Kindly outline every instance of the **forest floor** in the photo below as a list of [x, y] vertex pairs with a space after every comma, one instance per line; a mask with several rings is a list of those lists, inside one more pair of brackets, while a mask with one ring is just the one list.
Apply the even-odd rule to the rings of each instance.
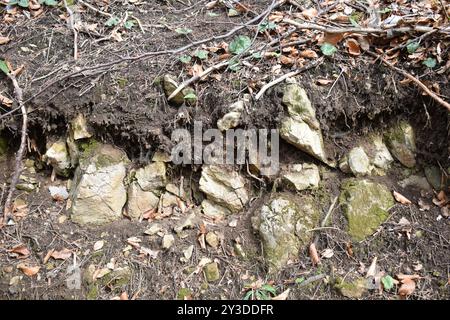
[[[448, 181], [450, 120], [446, 105], [450, 99], [448, 26], [450, 7], [439, 1], [419, 1], [413, 4], [402, 1], [378, 1], [375, 18], [394, 27], [373, 27], [371, 8], [366, 2], [342, 1], [279, 1], [244, 0], [233, 6], [232, 1], [56, 1], [57, 5], [29, 1], [27, 6], [12, 5], [0, 0], [0, 65], [15, 73], [23, 90], [28, 116], [28, 135], [25, 158], [35, 161], [30, 171], [38, 188], [30, 192], [16, 190], [14, 194], [15, 224], [0, 226], [0, 299], [243, 299], [249, 291], [262, 292], [269, 297], [288, 292], [288, 299], [347, 299], [335, 285], [336, 278], [353, 279], [367, 275], [375, 265], [379, 276], [415, 275], [415, 287], [407, 296], [411, 299], [450, 299], [450, 222], [448, 216], [448, 184], [441, 190], [427, 190], [398, 184], [410, 175], [424, 176], [424, 169], [433, 166], [440, 168], [443, 181]], [[144, 233], [154, 221], [137, 222], [124, 219], [93, 229], [72, 223], [66, 201], [53, 201], [48, 186], [66, 186], [67, 179], [52, 176], [52, 170], [42, 159], [48, 141], [66, 134], [69, 121], [80, 113], [84, 115], [98, 140], [122, 148], [135, 165], [146, 164], [154, 151], [170, 151], [172, 130], [192, 127], [193, 121], [201, 121], [205, 129], [214, 127], [230, 105], [245, 94], [252, 95], [252, 107], [241, 119], [241, 128], [277, 128], [284, 111], [276, 85], [261, 93], [265, 85], [287, 73], [304, 69], [296, 75], [315, 108], [328, 154], [338, 159], [370, 133], [382, 131], [400, 120], [409, 120], [416, 133], [418, 166], [409, 170], [396, 162], [385, 176], [371, 178], [402, 194], [413, 203], [406, 205], [398, 202], [389, 212], [389, 217], [372, 236], [361, 242], [352, 241], [346, 232], [347, 224], [339, 206], [332, 208], [329, 227], [317, 231], [321, 265], [314, 264], [306, 247], [297, 259], [275, 274], [267, 272], [260, 241], [252, 229], [252, 216], [274, 187], [272, 182], [250, 179], [254, 198], [243, 212], [231, 215], [222, 221], [203, 220], [155, 258], [141, 254], [140, 245], [156, 250], [161, 247], [161, 236]], [[20, 144], [21, 113], [9, 78], [1, 73], [0, 78], [0, 133], [8, 142], [9, 153], [0, 157], [2, 207], [15, 165], [14, 155]], [[324, 215], [338, 194], [341, 180], [349, 175], [333, 169], [322, 170], [321, 188], [309, 192], [321, 201]], [[162, 84], [162, 77], [171, 74], [180, 83], [200, 75], [201, 79], [192, 82], [194, 97], [179, 108], [167, 99]], [[175, 185], [198, 185], [200, 171], [198, 166], [187, 167], [169, 166], [168, 175]], [[307, 161], [320, 163], [283, 141], [279, 160], [285, 164]], [[399, 283], [388, 289], [376, 286], [357, 297], [363, 299], [398, 299]], [[213, 283], [206, 281], [202, 267], [210, 261], [218, 262], [221, 278]], [[157, 221], [163, 231], [172, 230], [185, 216], [181, 213]], [[218, 247], [202, 246], [198, 237], [213, 230], [219, 239]], [[74, 268], [83, 273], [81, 287], [73, 289], [69, 278]], [[413, 81], [387, 63], [408, 73], [431, 91], [427, 94]], [[236, 243], [245, 249], [245, 258], [237, 253]], [[185, 250], [194, 245], [191, 257], [185, 260]], [[287, 21], [292, 21], [314, 27], [301, 28]], [[194, 206], [201, 205], [196, 199], [191, 199]], [[201, 74], [211, 66], [213, 72]]]

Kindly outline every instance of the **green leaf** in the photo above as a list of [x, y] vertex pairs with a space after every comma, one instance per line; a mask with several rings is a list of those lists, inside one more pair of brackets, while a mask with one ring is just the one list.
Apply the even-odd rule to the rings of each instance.
[[406, 47], [409, 54], [413, 54], [419, 47], [419, 43], [417, 42], [411, 42], [407, 44], [407, 47]]
[[332, 56], [337, 50], [337, 48], [333, 45], [329, 43], [325, 43], [321, 46], [321, 50], [324, 55], [328, 56]]
[[385, 290], [388, 291], [392, 289], [394, 285], [394, 279], [389, 275], [387, 275], [383, 277], [382, 276], [381, 281]]
[[185, 35], [189, 34], [193, 32], [193, 30], [188, 28], [178, 28], [174, 30], [176, 31], [175, 32], [179, 34]]
[[[59, 3], [57, 1], [53, 0], [45, 0], [45, 4], [48, 6], [55, 6]], [[70, 5], [69, 2], [68, 5]]]
[[190, 100], [194, 100], [198, 98], [197, 97], [194, 93], [190, 93], [186, 95], [185, 94], [184, 99]]
[[392, 11], [392, 9], [388, 7], [387, 7], [383, 8], [384, 9], [377, 11], [381, 14], [383, 14], [388, 13]]
[[257, 299], [260, 300], [269, 300], [269, 298], [265, 292], [260, 290], [257, 290], [256, 293]]
[[204, 50], [197, 50], [194, 54], [196, 57], [202, 60], [204, 60], [208, 58], [208, 51]]
[[256, 52], [252, 54], [252, 58], [257, 59], [262, 59], [262, 55], [261, 52]]
[[246, 51], [251, 45], [252, 41], [251, 40], [248, 36], [238, 36], [232, 41], [229, 47], [230, 52], [237, 55], [242, 53]]
[[5, 61], [0, 59], [0, 70], [6, 74], [8, 74], [10, 71]]
[[232, 8], [230, 10], [229, 8], [228, 15], [230, 17], [234, 17], [239, 15], [240, 13], [236, 10]]
[[105, 23], [105, 25], [109, 27], [116, 26], [120, 21], [121, 20], [117, 17], [113, 16], [109, 18]]
[[231, 59], [228, 66], [229, 69], [235, 72], [239, 71], [241, 69], [241, 65], [239, 60], [237, 59]]
[[220, 15], [214, 12], [207, 12], [207, 15], [210, 17], [216, 17]]
[[184, 55], [179, 58], [179, 59], [182, 63], [187, 64], [192, 60], [191, 56], [187, 55]]
[[127, 30], [131, 30], [135, 25], [135, 24], [134, 20], [127, 20], [124, 25], [124, 26]]
[[353, 16], [349, 16], [349, 20], [353, 27], [359, 27], [359, 23], [358, 25], [357, 20], [356, 18], [358, 18], [358, 16], [352, 15]]
[[251, 296], [253, 299], [253, 290], [249, 290], [245, 295], [243, 299], [244, 300], [249, 300]]
[[268, 30], [275, 30], [277, 28], [277, 24], [273, 22], [264, 22], [260, 24], [259, 29], [260, 32], [264, 32]]
[[301, 278], [296, 278], [295, 281], [296, 284], [300, 284], [305, 281], [305, 278], [303, 277], [299, 277]]
[[432, 58], [427, 58], [427, 59], [423, 61], [423, 64], [429, 68], [433, 68], [435, 67], [437, 62], [436, 63], [436, 59]]
[[29, 1], [27, 0], [19, 0], [17, 4], [22, 7], [27, 8], [29, 7]]
[[266, 284], [267, 285], [263, 285], [261, 288], [266, 291], [272, 293], [274, 295], [276, 295], [276, 290], [273, 286]]

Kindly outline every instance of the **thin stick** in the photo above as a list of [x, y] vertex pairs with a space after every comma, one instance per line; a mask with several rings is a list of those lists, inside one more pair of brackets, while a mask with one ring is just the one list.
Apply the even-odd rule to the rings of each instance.
[[230, 61], [225, 61], [218, 64], [212, 66], [205, 70], [201, 73], [192, 77], [178, 86], [178, 88], [168, 97], [168, 101], [170, 101], [184, 89], [191, 84], [198, 81], [206, 76], [210, 73], [216, 70], [218, 70], [228, 65]]
[[86, 1], [79, 0], [77, 1], [91, 10], [96, 12], [100, 14], [108, 17], [112, 17], [113, 15], [109, 13], [102, 11], [96, 8], [90, 4], [85, 2]]
[[[334, 209], [338, 199], [338, 196], [336, 196], [330, 206], [323, 220], [321, 221], [320, 228], [324, 228], [333, 210]], [[316, 235], [313, 242], [316, 246], [317, 245], [319, 238], [319, 234], [316, 234]], [[318, 227], [317, 229], [319, 229]]]
[[284, 81], [285, 80], [291, 77], [293, 77], [309, 69], [318, 65], [322, 62], [323, 62], [323, 57], [322, 57], [318, 59], [309, 64], [294, 71], [288, 73], [274, 80], [263, 86], [256, 96], [255, 95], [255, 100], [259, 100], [266, 91], [273, 86]]
[[439, 32], [446, 33], [450, 33], [450, 27], [441, 28], [437, 28], [422, 26], [418, 25], [410, 27], [386, 28], [387, 29], [375, 28], [358, 28], [354, 27], [342, 28], [337, 28], [320, 26], [316, 24], [308, 23], [303, 24], [293, 20], [284, 18], [283, 22], [290, 24], [300, 29], [316, 30], [328, 33], [347, 33], [345, 32], [354, 33], [364, 33], [362, 34], [371, 33], [386, 33], [390, 31], [396, 31], [394, 32], [404, 33], [412, 31], [421, 32], [425, 33], [435, 29]]
[[16, 76], [14, 72], [11, 72], [6, 75], [12, 82], [16, 99], [20, 107], [22, 114], [23, 118], [21, 134], [21, 141], [19, 149], [16, 155], [15, 165], [15, 169], [11, 181], [8, 194], [6, 200], [4, 210], [4, 222], [8, 224], [8, 218], [12, 211], [11, 204], [13, 194], [19, 179], [21, 173], [23, 168], [22, 159], [25, 151], [27, 134], [27, 126], [28, 122], [27, 111], [24, 104], [23, 99], [23, 92], [21, 88], [18, 83]]
[[69, 28], [72, 30], [74, 39], [73, 49], [74, 51], [73, 52], [74, 60], [77, 60], [78, 58], [78, 33], [75, 27], [74, 23], [74, 19], [73, 12], [69, 7], [66, 0], [64, 0], [64, 5], [67, 12], [69, 16]]
[[369, 51], [364, 51], [368, 54], [380, 60], [386, 65], [397, 72], [401, 74], [407, 78], [412, 81], [419, 87], [422, 89], [431, 97], [437, 102], [446, 108], [450, 111], [450, 104], [438, 96], [419, 80], [406, 71], [397, 67], [396, 67], [391, 63], [386, 60], [379, 55], [373, 52]]

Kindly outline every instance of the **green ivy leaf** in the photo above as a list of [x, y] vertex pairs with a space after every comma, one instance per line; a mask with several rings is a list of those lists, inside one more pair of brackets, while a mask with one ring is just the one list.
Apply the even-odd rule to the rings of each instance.
[[124, 25], [124, 26], [127, 30], [131, 30], [135, 25], [135, 24], [134, 20], [127, 20]]
[[261, 52], [256, 52], [252, 54], [252, 58], [257, 59], [262, 59], [262, 55]]
[[194, 93], [190, 93], [186, 95], [185, 94], [184, 99], [189, 100], [193, 100], [197, 99], [197, 97]]
[[251, 296], [253, 299], [253, 290], [249, 290], [245, 295], [243, 299], [244, 300], [249, 300]]
[[240, 61], [239, 61], [236, 59], [231, 59], [229, 63], [228, 68], [229, 69], [235, 72], [239, 71], [241, 68], [241, 66]]
[[179, 58], [179, 59], [182, 63], [187, 64], [192, 60], [191, 56], [187, 55], [184, 55]]
[[27, 8], [29, 7], [29, 1], [27, 0], [19, 0], [17, 4], [22, 7]]
[[[45, 0], [45, 4], [48, 6], [55, 6], [59, 3], [55, 0]], [[69, 2], [68, 5], [70, 5]]]
[[321, 46], [321, 50], [324, 55], [328, 56], [332, 56], [337, 50], [337, 48], [333, 45], [329, 43], [325, 43]]
[[264, 291], [258, 290], [256, 291], [256, 295], [259, 301], [260, 300], [269, 300], [269, 296], [267, 296], [267, 295]]
[[385, 290], [388, 291], [392, 289], [394, 285], [394, 279], [389, 275], [387, 275], [383, 277], [382, 276], [381, 281]]
[[276, 290], [273, 286], [266, 284], [261, 287], [261, 288], [266, 291], [272, 293], [274, 295], [276, 295]]
[[407, 47], [406, 47], [409, 54], [413, 54], [419, 47], [419, 43], [417, 42], [411, 42], [407, 44]]
[[192, 33], [193, 31], [192, 29], [186, 28], [178, 28], [174, 30], [176, 31], [175, 32], [182, 35], [186, 35]]
[[383, 14], [388, 13], [392, 11], [392, 9], [388, 7], [387, 7], [383, 8], [384, 9], [377, 11], [381, 14]]
[[264, 32], [268, 30], [275, 30], [277, 28], [277, 24], [273, 22], [264, 22], [260, 24], [259, 29], [260, 32]]
[[423, 61], [423, 64], [429, 68], [433, 68], [435, 67], [437, 62], [436, 63], [436, 59], [432, 58], [427, 58], [427, 59]]
[[117, 17], [113, 16], [109, 18], [105, 23], [106, 26], [109, 27], [116, 26], [120, 21], [121, 20]]
[[208, 51], [204, 50], [197, 50], [194, 54], [196, 57], [202, 60], [204, 60], [208, 58]]
[[10, 71], [5, 61], [0, 59], [0, 70], [6, 74], [8, 74]]
[[220, 15], [214, 12], [207, 12], [207, 15], [210, 17], [216, 17]]
[[247, 36], [238, 36], [231, 42], [229, 48], [230, 52], [236, 55], [240, 54], [247, 50], [251, 45], [251, 39]]
[[353, 27], [359, 27], [359, 24], [357, 23], [357, 19], [355, 19], [359, 17], [355, 15], [351, 15], [353, 16], [349, 16], [349, 20]]

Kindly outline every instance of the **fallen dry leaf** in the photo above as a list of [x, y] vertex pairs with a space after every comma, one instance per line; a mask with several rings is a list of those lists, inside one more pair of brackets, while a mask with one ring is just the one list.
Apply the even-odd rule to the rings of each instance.
[[103, 248], [104, 244], [104, 241], [102, 240], [97, 241], [95, 242], [93, 247], [94, 251], [97, 251]]
[[20, 256], [17, 258], [24, 258], [30, 255], [30, 253], [26, 246], [24, 245], [19, 245], [7, 251], [9, 252], [18, 254]]
[[35, 275], [39, 272], [40, 268], [39, 266], [29, 266], [23, 263], [17, 265], [17, 268], [21, 270], [25, 275], [30, 276], [30, 277]]
[[288, 57], [284, 55], [281, 55], [280, 58], [280, 62], [284, 65], [290, 65], [294, 64], [295, 60], [292, 58]]
[[408, 279], [404, 280], [402, 280], [402, 283], [398, 290], [398, 294], [403, 297], [405, 297], [412, 294], [415, 290], [416, 284], [415, 286], [415, 281]]
[[272, 298], [271, 300], [287, 300], [287, 298], [290, 292], [290, 288], [289, 288], [280, 294]]
[[375, 277], [377, 269], [377, 257], [374, 257], [370, 266], [367, 270], [366, 277]]
[[316, 79], [316, 83], [320, 85], [327, 85], [331, 84], [334, 80], [328, 79]]
[[199, 238], [198, 236], [198, 241], [201, 247], [201, 248], [206, 250], [205, 234], [204, 236], [204, 234], [200, 234]]
[[310, 248], [309, 246], [309, 251], [310, 257], [312, 261], [313, 265], [316, 265], [320, 264], [320, 260], [316, 247], [314, 243], [311, 243]]
[[321, 257], [324, 258], [329, 258], [333, 257], [334, 253], [334, 251], [332, 249], [328, 248], [324, 250], [321, 253]]
[[396, 201], [402, 204], [411, 204], [412, 202], [407, 198], [401, 194], [395, 191], [393, 191], [393, 195]]
[[123, 292], [120, 296], [120, 300], [129, 300], [127, 292]]
[[402, 281], [405, 280], [415, 280], [420, 279], [420, 276], [416, 274], [412, 275], [399, 274], [398, 273], [397, 278]]
[[344, 33], [325, 33], [322, 39], [319, 40], [319, 44], [324, 42], [336, 45], [344, 38]]
[[348, 49], [349, 54], [355, 56], [359, 56], [361, 53], [360, 47], [358, 41], [354, 39], [351, 38], [346, 41], [346, 45]]
[[0, 45], [2, 45], [7, 43], [11, 40], [7, 37], [0, 36]]
[[299, 56], [306, 58], [310, 58], [315, 59], [313, 58], [318, 58], [318, 54], [315, 51], [308, 49], [304, 50], [299, 52]]
[[54, 250], [49, 256], [57, 260], [65, 260], [71, 257], [72, 253], [72, 251], [66, 248], [63, 249], [59, 251]]
[[7, 107], [11, 107], [13, 103], [13, 100], [12, 100], [5, 96], [1, 94], [0, 95], [0, 104], [1, 104]]
[[318, 14], [318, 10], [313, 7], [310, 8], [305, 10], [304, 10], [300, 13], [304, 16], [303, 17], [311, 19], [312, 18], [316, 17]]
[[423, 200], [421, 199], [419, 199], [418, 204], [419, 206], [419, 210], [422, 211], [429, 211], [431, 208], [431, 206]]

